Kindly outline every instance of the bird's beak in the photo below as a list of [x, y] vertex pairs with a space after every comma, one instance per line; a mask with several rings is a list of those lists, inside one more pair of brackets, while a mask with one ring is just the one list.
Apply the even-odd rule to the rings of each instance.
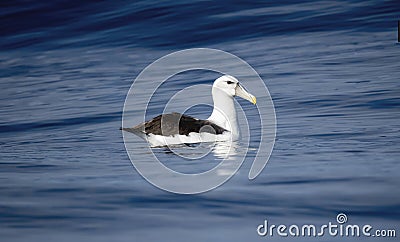
[[235, 89], [235, 95], [240, 97], [249, 101], [255, 105], [256, 103], [256, 97], [251, 94], [242, 86], [238, 83]]

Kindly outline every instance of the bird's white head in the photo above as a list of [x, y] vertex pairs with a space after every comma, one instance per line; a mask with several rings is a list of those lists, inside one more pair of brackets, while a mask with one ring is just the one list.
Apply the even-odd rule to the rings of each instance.
[[249, 101], [254, 104], [256, 104], [256, 98], [247, 91], [239, 82], [235, 77], [228, 75], [224, 75], [215, 80], [212, 89], [212, 93], [214, 104], [214, 108], [211, 116], [207, 119], [224, 128], [232, 133], [232, 137], [236, 139], [239, 137], [239, 129], [236, 112], [235, 106], [234, 97], [237, 96], [241, 97]]
[[231, 97], [238, 96], [244, 98], [244, 99], [249, 101], [254, 104], [256, 104], [256, 97], [249, 93], [239, 82], [235, 77], [228, 75], [224, 75], [215, 80], [215, 81], [213, 85], [213, 92], [215, 88], [219, 91], [221, 91]]

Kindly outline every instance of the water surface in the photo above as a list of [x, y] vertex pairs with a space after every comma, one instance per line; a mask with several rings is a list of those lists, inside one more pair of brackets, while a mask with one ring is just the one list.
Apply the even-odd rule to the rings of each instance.
[[[0, 144], [1, 148], [0, 171], [0, 234], [3, 241], [41, 241], [46, 240], [69, 241], [188, 241], [264, 241], [256, 233], [256, 227], [266, 219], [276, 224], [326, 223], [334, 220], [338, 212], [345, 212], [352, 223], [369, 224], [383, 228], [399, 228], [400, 215], [399, 170], [400, 69], [399, 46], [396, 42], [397, 14], [400, 10], [396, 1], [371, 1], [262, 2], [257, 1], [230, 3], [203, 1], [186, 2], [122, 1], [112, 2], [52, 1], [47, 3], [16, 1], [1, 4], [0, 77]], [[252, 182], [247, 177], [251, 162], [251, 154], [237, 174], [219, 189], [204, 194], [187, 196], [167, 193], [149, 184], [134, 170], [126, 153], [120, 129], [124, 99], [133, 80], [145, 66], [167, 53], [191, 47], [205, 47], [221, 49], [237, 55], [252, 65], [264, 80], [271, 93], [277, 113], [277, 138], [274, 151], [264, 171]], [[155, 152], [174, 168], [189, 172], [193, 169], [207, 170], [216, 163], [213, 155], [199, 161], [183, 161], [172, 154], [156, 148]], [[155, 96], [149, 116], [157, 115], [165, 99], [182, 86], [172, 85], [165, 88], [170, 94]], [[212, 84], [212, 74], [192, 73], [190, 84]], [[189, 112], [204, 119], [210, 113], [210, 107], [200, 107]], [[342, 240], [347, 238], [295, 238], [296, 241]], [[258, 124], [249, 126], [254, 140], [259, 134]], [[244, 107], [251, 108], [250, 104], [239, 101]]]

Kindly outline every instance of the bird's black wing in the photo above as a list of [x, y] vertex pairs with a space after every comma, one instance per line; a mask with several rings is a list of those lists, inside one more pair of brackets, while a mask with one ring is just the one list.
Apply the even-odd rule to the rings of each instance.
[[132, 128], [122, 128], [122, 130], [134, 133], [138, 135], [141, 134], [150, 134], [168, 136], [179, 134], [182, 135], [188, 135], [192, 132], [200, 133], [201, 132], [205, 132], [215, 134], [221, 134], [227, 130], [207, 120], [202, 120], [194, 118], [190, 116], [174, 112], [174, 113], [160, 115], [147, 122], [140, 124]]

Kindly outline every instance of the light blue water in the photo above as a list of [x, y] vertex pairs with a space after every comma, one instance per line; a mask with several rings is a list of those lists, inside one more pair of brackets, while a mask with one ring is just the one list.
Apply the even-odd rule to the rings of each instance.
[[[197, 1], [193, 3], [177, 2], [86, 3], [76, 2], [24, 3], [14, 2], [2, 5], [0, 72], [0, 235], [1, 241], [112, 241], [263, 241], [272, 239], [258, 237], [256, 227], [266, 219], [276, 224], [321, 224], [333, 221], [339, 212], [347, 213], [350, 223], [371, 224], [378, 228], [399, 228], [400, 208], [399, 178], [400, 60], [399, 46], [396, 42], [396, 14], [400, 10], [396, 1], [315, 1], [311, 3], [271, 3], [255, 2], [231, 4]], [[145, 66], [163, 55], [187, 47], [207, 47], [221, 49], [237, 55], [253, 66], [266, 82], [274, 102], [277, 115], [277, 139], [273, 153], [264, 171], [253, 182], [246, 179], [251, 163], [247, 159], [238, 174], [218, 189], [204, 194], [187, 196], [170, 194], [151, 186], [134, 170], [126, 153], [119, 129], [125, 96], [133, 80]], [[208, 169], [216, 164], [214, 159], [185, 162], [157, 148], [156, 153], [171, 166], [184, 171]], [[155, 97], [149, 116], [157, 116], [166, 96]], [[347, 238], [324, 237], [320, 238], [286, 238], [298, 241], [341, 241]], [[192, 84], [212, 84], [212, 78], [195, 74]], [[206, 117], [210, 109], [206, 107], [191, 110], [192, 115]], [[256, 124], [250, 131], [257, 137], [259, 131]]]

